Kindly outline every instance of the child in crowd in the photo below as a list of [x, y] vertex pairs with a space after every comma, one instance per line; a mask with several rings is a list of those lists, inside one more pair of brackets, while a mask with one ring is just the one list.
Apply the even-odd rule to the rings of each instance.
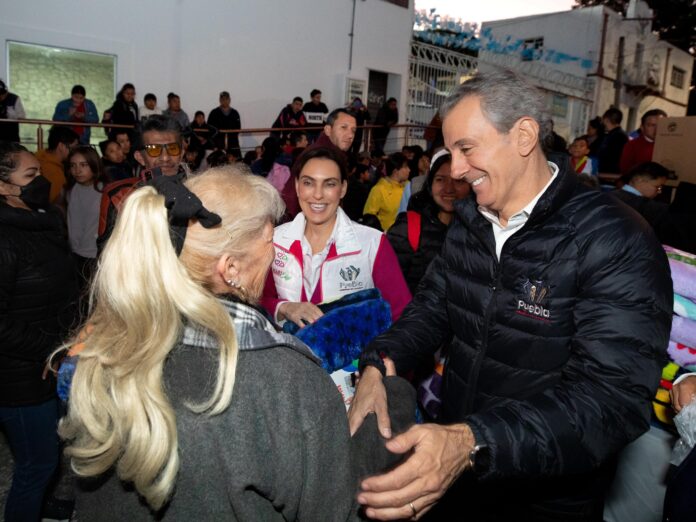
[[385, 174], [375, 185], [371, 190], [362, 213], [376, 215], [383, 231], [387, 231], [396, 219], [405, 183], [409, 179], [410, 169], [407, 158], [401, 152], [390, 155], [384, 162]]
[[587, 136], [583, 136], [577, 137], [572, 143], [569, 149], [571, 165], [577, 174], [586, 174], [591, 175], [593, 174], [592, 161], [589, 156], [590, 149]]
[[102, 155], [102, 164], [106, 178], [112, 181], [117, 181], [129, 178], [133, 176], [132, 168], [128, 163], [122, 149], [121, 145], [117, 142], [111, 139], [107, 139], [99, 143], [100, 148]]
[[99, 156], [93, 148], [88, 146], [80, 146], [73, 149], [68, 157], [69, 173], [66, 184], [67, 220], [69, 240], [75, 263], [80, 275], [78, 282], [80, 286], [80, 308], [83, 314], [87, 311], [87, 300], [86, 291], [96, 266], [97, 248], [96, 242], [101, 198], [101, 192], [107, 181]]
[[140, 109], [140, 115], [142, 120], [146, 119], [152, 115], [158, 115], [162, 114], [162, 110], [157, 105], [157, 100], [156, 96], [152, 93], [147, 93], [144, 98], [144, 105]]

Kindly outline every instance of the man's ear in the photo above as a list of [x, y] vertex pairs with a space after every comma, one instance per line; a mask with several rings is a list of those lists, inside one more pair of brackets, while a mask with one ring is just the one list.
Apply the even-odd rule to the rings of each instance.
[[327, 124], [324, 127], [324, 133], [328, 136], [330, 137], [331, 134], [331, 130], [332, 126]]
[[134, 153], [134, 157], [139, 164], [144, 167], [146, 166], [144, 159], [142, 155], [142, 151], [138, 150], [137, 149]]
[[532, 117], [521, 117], [516, 124], [517, 142], [517, 147], [521, 156], [528, 157], [539, 144], [539, 125]]

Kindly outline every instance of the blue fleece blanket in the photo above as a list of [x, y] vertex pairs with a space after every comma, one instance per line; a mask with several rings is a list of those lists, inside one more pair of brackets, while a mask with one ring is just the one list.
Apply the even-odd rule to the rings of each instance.
[[362, 350], [372, 339], [389, 328], [391, 321], [391, 312], [389, 304], [383, 299], [378, 289], [369, 289], [350, 294], [336, 301], [319, 305], [324, 314], [320, 319], [301, 329], [294, 323], [287, 321], [283, 327], [283, 331], [293, 334], [309, 346], [322, 361], [322, 365], [327, 372], [331, 373], [346, 366], [359, 357]]

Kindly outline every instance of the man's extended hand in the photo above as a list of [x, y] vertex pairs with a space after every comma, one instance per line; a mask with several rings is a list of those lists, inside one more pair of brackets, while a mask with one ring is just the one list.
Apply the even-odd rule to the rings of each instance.
[[401, 454], [412, 452], [404, 462], [388, 473], [368, 478], [361, 483], [361, 491], [358, 496], [358, 502], [364, 506], [368, 517], [380, 520], [418, 519], [438, 501], [469, 464], [469, 453], [475, 444], [474, 436], [466, 424], [443, 426], [433, 424], [415, 425], [405, 433], [387, 442], [387, 450]]
[[691, 375], [686, 377], [672, 388], [671, 393], [673, 409], [678, 413], [682, 410], [681, 409], [692, 401], [696, 395], [696, 375]]
[[[386, 389], [383, 384], [381, 372], [373, 366], [367, 366], [360, 377], [348, 414], [348, 418], [351, 436], [355, 434], [368, 414], [376, 413], [378, 429], [384, 438], [391, 438], [391, 428], [387, 405]], [[384, 361], [387, 375], [396, 375], [395, 365], [391, 359], [385, 357]]]

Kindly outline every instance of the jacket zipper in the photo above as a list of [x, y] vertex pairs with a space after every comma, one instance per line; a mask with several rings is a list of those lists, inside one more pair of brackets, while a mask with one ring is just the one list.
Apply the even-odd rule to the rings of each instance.
[[[495, 307], [495, 301], [496, 295], [500, 286], [501, 270], [501, 262], [497, 258], [494, 242], [492, 250], [489, 244], [480, 236], [472, 230], [471, 232], [476, 236], [483, 245], [485, 245], [495, 261], [495, 267], [494, 282], [491, 291], [492, 295], [484, 315], [484, 323], [482, 333], [482, 344], [481, 349], [471, 369], [469, 378], [470, 390], [466, 403], [465, 411], [466, 415], [472, 411], [478, 383], [479, 373], [482, 364], [485, 357], [488, 345], [488, 334], [490, 319]], [[502, 258], [502, 250], [501, 252], [501, 260]]]
[[496, 296], [499, 290], [501, 273], [500, 264], [498, 264], [497, 271], [495, 275], [495, 281], [491, 289], [492, 295], [484, 316], [484, 320], [482, 340], [482, 344], [481, 349], [476, 359], [472, 368], [469, 381], [470, 383], [470, 391], [465, 411], [468, 415], [473, 409], [473, 405], [477, 387], [480, 369], [487, 352], [488, 344], [488, 333], [491, 315], [495, 308], [495, 302]]

